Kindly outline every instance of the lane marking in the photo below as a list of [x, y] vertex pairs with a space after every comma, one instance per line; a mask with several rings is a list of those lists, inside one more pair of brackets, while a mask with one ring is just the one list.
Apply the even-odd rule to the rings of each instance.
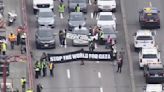
[[93, 12], [91, 12], [91, 19], [93, 19]]
[[92, 4], [91, 0], [89, 0], [89, 5], [93, 5]]
[[96, 63], [101, 63], [98, 61], [96, 61]]
[[101, 78], [101, 72], [98, 72], [98, 78]]
[[67, 76], [69, 80], [70, 78], [70, 69], [67, 69]]
[[100, 92], [103, 92], [103, 88], [101, 86], [100, 88]]

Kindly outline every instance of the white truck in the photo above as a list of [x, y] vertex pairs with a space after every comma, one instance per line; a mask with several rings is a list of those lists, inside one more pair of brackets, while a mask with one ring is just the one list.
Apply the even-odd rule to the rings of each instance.
[[142, 49], [139, 53], [139, 66], [141, 70], [144, 66], [144, 65], [151, 64], [162, 63], [160, 59], [160, 52], [159, 52], [157, 47], [154, 47], [150, 48], [142, 48]]
[[49, 8], [53, 10], [54, 8], [54, 0], [33, 0], [33, 11], [35, 15], [39, 9], [40, 8]]
[[164, 92], [164, 89], [162, 84], [148, 84], [143, 88], [144, 92]]

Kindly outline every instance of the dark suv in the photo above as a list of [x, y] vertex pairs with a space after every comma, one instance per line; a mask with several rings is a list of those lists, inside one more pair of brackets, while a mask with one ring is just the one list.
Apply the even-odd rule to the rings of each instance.
[[55, 35], [53, 34], [53, 30], [50, 28], [45, 27], [41, 27], [37, 29], [39, 30], [36, 31], [35, 38], [36, 47], [37, 49], [46, 48], [55, 48], [56, 47], [56, 43], [55, 45], [56, 42], [55, 39]]
[[160, 11], [156, 8], [152, 7], [149, 7], [145, 8], [140, 11], [139, 12], [139, 21], [141, 28], [160, 28], [160, 20], [159, 13]]
[[144, 76], [147, 84], [148, 83], [163, 83], [164, 81], [164, 72], [163, 65], [159, 63], [155, 64], [149, 64], [144, 66]]

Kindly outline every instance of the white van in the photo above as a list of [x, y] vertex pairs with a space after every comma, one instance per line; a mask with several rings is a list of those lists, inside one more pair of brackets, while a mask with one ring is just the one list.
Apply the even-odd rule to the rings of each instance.
[[54, 1], [52, 0], [33, 0], [33, 11], [35, 15], [39, 9], [40, 8], [49, 8], [53, 10], [54, 6]]

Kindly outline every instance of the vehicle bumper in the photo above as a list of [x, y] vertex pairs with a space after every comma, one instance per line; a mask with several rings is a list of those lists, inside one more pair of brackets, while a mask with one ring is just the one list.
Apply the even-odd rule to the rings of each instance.
[[37, 44], [39, 47], [40, 48], [44, 49], [48, 48], [46, 49], [51, 48], [55, 48], [56, 46], [56, 44], [54, 43], [46, 43], [48, 44], [44, 43], [39, 43]]
[[148, 28], [156, 28], [160, 27], [160, 23], [158, 22], [142, 22], [140, 23], [141, 27]]
[[163, 83], [164, 81], [164, 77], [146, 77], [147, 84], [148, 83]]
[[78, 43], [72, 42], [73, 46], [88, 46], [89, 43]]

